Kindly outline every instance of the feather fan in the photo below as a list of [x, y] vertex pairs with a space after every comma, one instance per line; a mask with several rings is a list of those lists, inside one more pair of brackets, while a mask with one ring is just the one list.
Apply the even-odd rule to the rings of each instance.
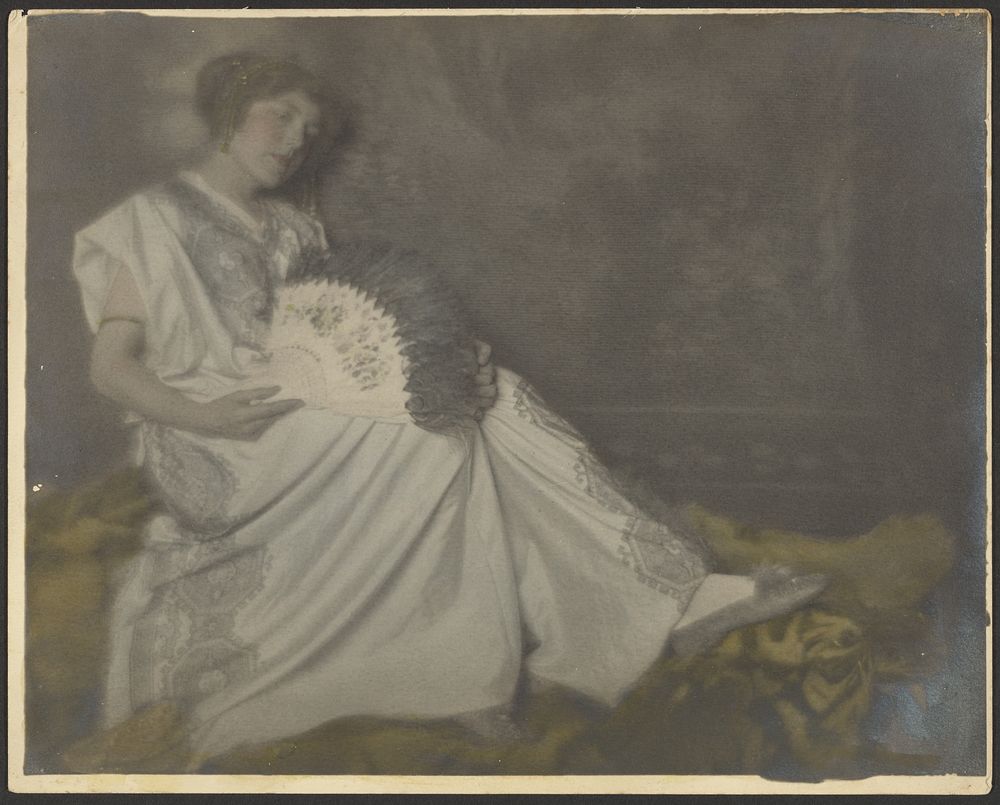
[[[282, 323], [282, 304], [293, 304], [297, 310], [309, 310], [319, 289], [327, 288], [336, 300], [338, 294], [357, 294], [366, 301], [361, 320], [378, 310], [392, 324], [401, 361], [371, 362], [389, 373], [377, 383], [380, 396], [395, 406], [402, 372], [405, 406], [415, 424], [430, 431], [454, 434], [474, 425], [478, 410], [477, 365], [474, 337], [461, 301], [435, 267], [418, 253], [388, 244], [365, 242], [334, 243], [328, 254], [298, 267], [288, 278], [274, 323], [286, 334], [272, 337], [275, 346], [291, 350], [304, 339], [293, 337], [292, 323]], [[352, 343], [363, 354], [385, 358], [388, 347], [381, 340], [377, 351], [371, 343], [369, 331], [345, 321], [334, 326], [341, 349]], [[355, 378], [351, 369], [353, 384], [372, 382], [367, 369]], [[321, 317], [316, 320], [321, 331], [326, 325]], [[318, 314], [314, 311], [306, 316], [311, 323]], [[317, 344], [307, 332], [304, 340]]]

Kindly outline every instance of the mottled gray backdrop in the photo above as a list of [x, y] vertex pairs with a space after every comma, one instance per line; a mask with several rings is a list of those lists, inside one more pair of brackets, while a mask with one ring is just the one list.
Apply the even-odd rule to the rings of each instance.
[[396, 240], [430, 254], [453, 279], [500, 362], [526, 374], [555, 408], [576, 422], [611, 464], [637, 471], [672, 500], [693, 500], [754, 522], [843, 536], [865, 530], [890, 513], [936, 512], [961, 534], [964, 555], [955, 586], [964, 592], [973, 642], [954, 680], [956, 753], [965, 758], [980, 729], [983, 674], [980, 643], [983, 574], [985, 18], [974, 15], [814, 15], [406, 19], [190, 20], [120, 15], [34, 17], [29, 24], [28, 482], [64, 486], [102, 472], [122, 458], [125, 440], [114, 413], [86, 383], [88, 339], [69, 267], [72, 233], [129, 193], [171, 173], [205, 136], [188, 104], [195, 72], [206, 59], [245, 46], [300, 57], [353, 103], [353, 140], [331, 165], [324, 185], [324, 212], [332, 235]]

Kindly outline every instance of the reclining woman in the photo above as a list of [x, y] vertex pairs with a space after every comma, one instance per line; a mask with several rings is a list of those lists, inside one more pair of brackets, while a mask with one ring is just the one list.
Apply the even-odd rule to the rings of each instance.
[[[816, 596], [824, 580], [775, 572], [755, 578], [712, 574], [708, 552], [682, 522], [664, 523], [615, 484], [576, 430], [548, 409], [524, 379], [491, 364], [488, 347], [473, 340], [446, 292], [433, 282], [408, 282], [421, 265], [394, 251], [351, 252], [330, 248], [319, 220], [275, 191], [305, 185], [322, 158], [321, 143], [338, 130], [337, 108], [319, 79], [295, 64], [244, 53], [214, 59], [198, 74], [197, 103], [212, 135], [202, 160], [164, 185], [136, 194], [78, 234], [74, 266], [94, 340], [91, 377], [100, 391], [127, 411], [135, 429], [136, 455], [163, 505], [148, 524], [141, 552], [129, 566], [114, 604], [104, 721], [111, 728], [153, 703], [171, 701], [185, 714], [193, 756], [205, 759], [241, 745], [291, 736], [338, 717], [456, 718], [480, 734], [503, 740], [517, 737], [511, 706], [520, 683], [563, 685], [613, 706], [663, 651], [694, 652], [732, 628], [787, 612]], [[290, 344], [288, 333], [299, 333], [308, 344]]]

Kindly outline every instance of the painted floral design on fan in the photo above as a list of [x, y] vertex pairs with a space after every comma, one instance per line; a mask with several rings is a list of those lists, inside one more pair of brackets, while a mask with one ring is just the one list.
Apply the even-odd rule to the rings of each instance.
[[366, 295], [348, 284], [323, 280], [287, 284], [279, 293], [271, 328], [264, 345], [264, 353], [269, 359], [264, 376], [281, 386], [286, 395], [301, 398], [311, 407], [326, 408], [359, 415], [394, 415], [406, 412], [405, 365], [395, 320]]
[[326, 294], [314, 303], [305, 305], [298, 305], [292, 302], [286, 302], [280, 312], [282, 324], [286, 324], [290, 318], [299, 323], [308, 322], [319, 336], [327, 337], [344, 321], [345, 315], [342, 305], [330, 302]]

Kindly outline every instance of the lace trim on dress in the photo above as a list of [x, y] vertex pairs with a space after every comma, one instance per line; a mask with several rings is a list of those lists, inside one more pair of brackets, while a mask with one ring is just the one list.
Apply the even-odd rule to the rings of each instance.
[[209, 202], [218, 215], [227, 220], [231, 224], [235, 224], [240, 233], [259, 241], [263, 241], [273, 217], [273, 211], [266, 201], [261, 200], [261, 209], [264, 214], [261, 220], [254, 219], [252, 215], [226, 196], [214, 188], [199, 174], [192, 171], [182, 171], [177, 177], [199, 192], [204, 201]]
[[578, 456], [574, 466], [579, 487], [608, 510], [628, 515], [628, 522], [622, 533], [618, 552], [622, 562], [635, 571], [637, 578], [645, 584], [677, 600], [683, 605], [687, 603], [709, 571], [708, 551], [691, 527], [685, 524], [682, 518], [645, 492], [618, 480], [598, 458], [577, 430], [548, 407], [538, 393], [526, 380], [522, 380], [514, 391], [514, 407], [519, 415], [575, 449]]
[[667, 525], [642, 515], [637, 514], [631, 518], [622, 536], [619, 554], [623, 562], [634, 571], [638, 579], [648, 586], [677, 600], [681, 605], [686, 605], [707, 575], [707, 569], [700, 556]]
[[268, 562], [266, 549], [263, 545], [239, 551], [231, 536], [214, 542], [204, 543], [182, 552], [163, 552], [149, 557], [155, 576], [178, 579], [157, 593], [159, 600], [136, 625], [131, 654], [131, 698], [133, 707], [138, 708], [163, 699], [171, 699], [183, 707], [253, 675], [258, 667], [258, 653], [255, 647], [240, 640], [236, 634], [236, 614], [263, 588]]
[[181, 525], [190, 531], [196, 539], [211, 539], [227, 531], [234, 524], [226, 514], [229, 503], [238, 486], [237, 478], [225, 458], [186, 438], [177, 431], [152, 421], [143, 421], [142, 434], [145, 470], [150, 474], [163, 502]]

